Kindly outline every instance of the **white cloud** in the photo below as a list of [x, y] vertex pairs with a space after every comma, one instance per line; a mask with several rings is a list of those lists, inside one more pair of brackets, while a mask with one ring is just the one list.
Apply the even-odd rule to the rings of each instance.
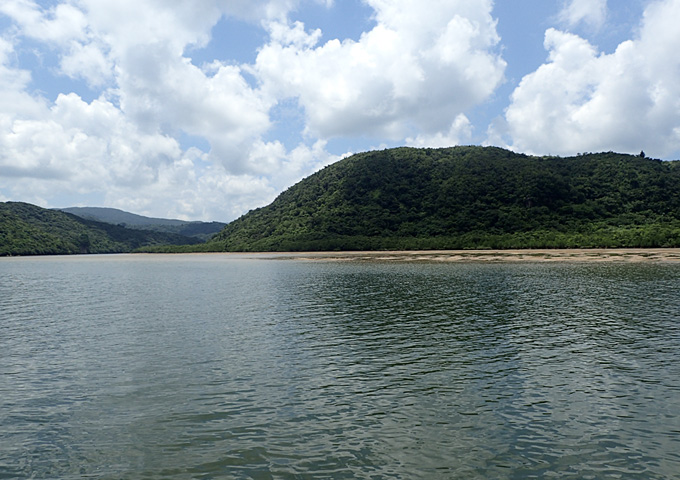
[[101, 98], [87, 104], [77, 94], [59, 95], [53, 106], [37, 105], [38, 114], [33, 118], [13, 118], [9, 125], [3, 124], [0, 133], [0, 174], [10, 182], [0, 183], [4, 192], [13, 192], [12, 198], [47, 205], [49, 198], [73, 195], [98, 196], [104, 204], [144, 214], [192, 219], [231, 220], [249, 209], [269, 203], [279, 191], [319, 168], [339, 158], [325, 153], [323, 141], [311, 147], [301, 145], [288, 153], [281, 144], [259, 142], [252, 149], [249, 160], [260, 167], [260, 172], [233, 174], [218, 163], [211, 162], [208, 154], [192, 148], [183, 153], [176, 140], [159, 132], [149, 133], [139, 129], [116, 106]]
[[161, 129], [171, 132], [180, 130], [206, 139], [210, 142], [214, 159], [235, 172], [247, 171], [250, 167], [246, 161], [251, 144], [268, 129], [270, 124], [268, 112], [271, 104], [248, 85], [237, 66], [214, 64], [215, 71], [208, 74], [181, 57], [169, 55], [163, 45], [142, 46], [130, 51], [119, 62], [117, 79], [122, 110], [147, 130]]
[[[286, 18], [290, 12], [297, 8], [300, 3], [300, 0], [218, 0], [218, 4], [225, 14], [257, 23], [262, 21], [277, 20], [282, 20]], [[321, 3], [327, 6], [332, 6], [332, 0], [314, 0], [318, 3]]]
[[103, 86], [111, 81], [113, 72], [113, 63], [107, 56], [105, 51], [106, 47], [94, 42], [84, 44], [77, 42], [72, 42], [69, 53], [63, 56], [60, 63], [61, 71], [63, 74], [71, 78], [83, 78], [91, 87], [98, 87]]
[[215, 0], [202, 1], [199, 9], [194, 3], [175, 0], [120, 0], [105, 2], [98, 0], [78, 0], [86, 13], [91, 30], [111, 45], [113, 55], [117, 57], [122, 55], [131, 48], [142, 45], [150, 45], [162, 42], [173, 55], [181, 55], [186, 45], [199, 46], [209, 42], [209, 31], [219, 19], [222, 13]]
[[193, 148], [183, 153], [174, 138], [158, 133], [149, 134], [140, 130], [115, 106], [102, 99], [87, 103], [75, 94], [60, 95], [55, 104], [35, 119], [14, 119], [10, 128], [0, 130], [0, 171], [9, 182], [1, 183], [4, 192], [13, 192], [12, 198], [46, 205], [51, 202], [46, 199], [69, 195], [98, 196], [104, 204], [144, 214], [192, 219], [231, 220], [249, 209], [269, 203], [279, 191], [313, 171], [337, 159], [325, 152], [323, 143], [308, 147], [301, 145], [289, 153], [279, 145], [262, 143], [253, 148], [252, 161], [264, 163], [261, 174], [246, 173], [233, 175], [220, 164], [211, 163], [205, 153]]
[[426, 5], [407, 0], [392, 1], [368, 0], [375, 11], [377, 26], [362, 35], [359, 41], [333, 40], [318, 46], [319, 32], [305, 33], [301, 24], [269, 23], [271, 42], [260, 50], [254, 70], [262, 81], [264, 90], [276, 98], [297, 97], [306, 114], [308, 135], [328, 138], [337, 136], [374, 135], [399, 140], [416, 131], [429, 135], [448, 131], [453, 120], [461, 113], [488, 98], [502, 80], [505, 63], [494, 50], [499, 40], [491, 14], [492, 2], [487, 0], [477, 2], [441, 0]]
[[13, 19], [21, 29], [22, 34], [40, 41], [51, 42], [61, 45], [77, 39], [83, 39], [86, 35], [85, 31], [87, 20], [81, 10], [69, 4], [59, 4], [47, 10], [43, 11], [40, 6], [31, 0], [4, 0], [0, 5], [0, 12]]
[[414, 138], [406, 138], [406, 145], [414, 147], [422, 147], [439, 148], [468, 143], [472, 136], [472, 126], [468, 118], [463, 114], [459, 114], [451, 125], [449, 132], [438, 132], [432, 135], [419, 135]]
[[[303, 24], [290, 21], [291, 13], [302, 3], [297, 0], [204, 0], [199, 7], [183, 0], [64, 0], [53, 7], [34, 0], [3, 0], [0, 11], [13, 24], [0, 43], [0, 195], [53, 204], [57, 198], [99, 198], [103, 204], [150, 215], [229, 220], [252, 208], [268, 203], [280, 191], [340, 157], [328, 153], [326, 140], [336, 136], [379, 136], [416, 145], [437, 146], [468, 141], [472, 127], [464, 112], [487, 99], [502, 80], [505, 64], [497, 51], [498, 41], [491, 0], [436, 0], [424, 6], [411, 0], [367, 0], [375, 12], [376, 27], [362, 35], [359, 41], [334, 40], [321, 44], [322, 31], [306, 31]], [[212, 30], [224, 15], [263, 25], [271, 38], [261, 48], [255, 65], [239, 65], [222, 60], [196, 67], [186, 54], [209, 44]], [[18, 65], [16, 49], [24, 40], [44, 46], [40, 54], [56, 56], [49, 73], [84, 80], [99, 97], [87, 102], [84, 94], [64, 92], [53, 101], [33, 92], [40, 84]], [[304, 139], [292, 148], [266, 138], [272, 126], [272, 107], [294, 97], [305, 111]], [[207, 140], [211, 150], [183, 149], [178, 140], [185, 134]], [[332, 0], [313, 0], [321, 6], [332, 7]]]
[[607, 0], [570, 0], [565, 5], [559, 15], [561, 21], [571, 27], [584, 23], [596, 29], [601, 27], [605, 22], [607, 14]]
[[267, 178], [247, 174], [241, 175], [231, 175], [220, 166], [206, 163], [205, 154], [197, 149], [190, 149], [181, 156], [169, 163], [162, 164], [158, 169], [155, 181], [144, 186], [143, 195], [126, 186], [116, 185], [106, 191], [105, 204], [126, 210], [152, 216], [193, 220], [199, 219], [228, 221], [238, 217], [250, 209], [268, 204], [277, 193]]
[[[108, 60], [115, 64], [116, 95], [125, 114], [146, 131], [162, 131], [172, 135], [182, 132], [206, 139], [211, 145], [211, 161], [219, 162], [229, 171], [235, 174], [257, 171], [260, 167], [249, 162], [251, 150], [270, 126], [269, 111], [274, 101], [251, 86], [246, 80], [240, 66], [216, 62], [202, 69], [194, 65], [184, 54], [185, 50], [207, 44], [211, 30], [225, 12], [240, 14], [245, 4], [215, 0], [203, 2], [200, 9], [188, 2], [151, 0], [120, 0], [116, 2], [101, 2], [93, 0], [84, 0], [93, 30], [109, 44]], [[288, 2], [255, 2], [250, 9], [282, 13], [289, 8]], [[133, 18], [128, 18], [131, 11], [135, 11]]]
[[72, 78], [82, 78], [94, 86], [100, 86], [108, 80], [111, 74], [112, 65], [102, 52], [102, 44], [93, 39], [93, 35], [88, 24], [88, 19], [83, 11], [68, 3], [64, 3], [45, 9], [31, 0], [7, 0], [0, 5], [0, 12], [11, 18], [14, 22], [19, 34], [28, 38], [49, 44], [50, 48], [60, 51], [60, 59], [61, 73]]
[[618, 150], [634, 153], [643, 149], [654, 156], [662, 156], [680, 148], [680, 59], [677, 55], [680, 45], [680, 30], [674, 27], [674, 20], [680, 17], [680, 0], [665, 0], [652, 3], [646, 10], [638, 38], [621, 43], [613, 54], [599, 54], [596, 48], [578, 36], [551, 29], [546, 32], [545, 45], [550, 54], [548, 62], [524, 78], [514, 92], [506, 116], [513, 146], [516, 150], [541, 153], [570, 154], [582, 151]]
[[10, 127], [0, 132], [0, 145], [6, 154], [0, 156], [0, 164], [5, 174], [9, 172], [19, 177], [68, 179], [80, 188], [98, 188], [105, 189], [107, 184], [122, 184], [136, 187], [153, 180], [158, 165], [178, 157], [180, 152], [176, 141], [160, 134], [145, 134], [129, 123], [115, 106], [103, 100], [96, 100], [89, 105], [75, 94], [59, 95], [52, 107], [41, 112], [37, 118], [14, 118]]
[[34, 115], [44, 108], [44, 102], [34, 98], [25, 91], [31, 80], [31, 74], [27, 71], [12, 67], [10, 60], [14, 53], [13, 45], [0, 37], [0, 90], [2, 93], [0, 96], [0, 126], [7, 125], [11, 122], [13, 115]]
[[[247, 83], [241, 66], [218, 62], [199, 68], [183, 55], [186, 49], [207, 45], [213, 25], [225, 14], [253, 20], [255, 13], [264, 19], [282, 19], [298, 2], [282, 0], [258, 1], [205, 0], [199, 8], [184, 1], [120, 0], [113, 2], [78, 0], [47, 9], [30, 0], [8, 0], [0, 5], [0, 12], [13, 20], [12, 41], [0, 38], [0, 170], [2, 192], [44, 205], [52, 198], [71, 198], [74, 194], [100, 199], [104, 204], [158, 216], [228, 220], [272, 200], [278, 191], [337, 158], [324, 151], [325, 143], [302, 144], [288, 152], [280, 142], [264, 142], [261, 138], [270, 126], [269, 111], [275, 100]], [[54, 103], [30, 93], [31, 73], [11, 66], [15, 43], [23, 37], [44, 43], [57, 52], [62, 75], [84, 79], [94, 88], [106, 88], [98, 99], [88, 103], [75, 93], [60, 94]], [[193, 148], [183, 152], [176, 138], [182, 132], [209, 140], [212, 149], [208, 154]]]

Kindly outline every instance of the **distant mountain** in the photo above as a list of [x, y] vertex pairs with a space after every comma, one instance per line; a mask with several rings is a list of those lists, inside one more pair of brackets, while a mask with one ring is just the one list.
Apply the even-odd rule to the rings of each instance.
[[76, 215], [82, 218], [123, 226], [133, 229], [139, 229], [170, 233], [198, 238], [205, 241], [225, 227], [226, 223], [216, 222], [186, 221], [174, 219], [152, 218], [139, 215], [112, 208], [92, 207], [69, 207], [58, 210]]
[[164, 232], [130, 229], [120, 226], [83, 218], [66, 212], [42, 208], [34, 205], [18, 202], [0, 203], [0, 255], [70, 254], [79, 253], [116, 253], [129, 252], [141, 247], [155, 245], [187, 245], [199, 243], [200, 239]]
[[268, 206], [254, 210], [229, 224], [203, 248], [220, 251], [260, 251], [492, 248], [563, 247], [680, 247], [680, 161], [669, 162], [610, 152], [563, 158], [529, 156], [494, 147], [454, 147], [442, 149], [399, 148], [358, 154], [326, 167], [283, 192]]

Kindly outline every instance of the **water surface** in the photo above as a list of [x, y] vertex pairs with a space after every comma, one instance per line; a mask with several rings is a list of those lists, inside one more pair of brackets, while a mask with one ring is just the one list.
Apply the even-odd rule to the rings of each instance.
[[0, 258], [0, 478], [200, 479], [219, 478], [470, 478], [586, 478], [666, 479], [680, 476], [680, 265], [661, 264], [601, 264], [345, 263], [266, 259], [235, 255], [115, 256]]

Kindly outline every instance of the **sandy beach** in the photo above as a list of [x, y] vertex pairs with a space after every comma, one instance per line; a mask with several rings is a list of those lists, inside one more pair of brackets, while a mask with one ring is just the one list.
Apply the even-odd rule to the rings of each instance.
[[349, 252], [312, 252], [267, 254], [280, 259], [291, 259], [315, 261], [345, 261], [349, 262], [364, 261], [409, 262], [617, 262], [621, 263], [640, 262], [680, 262], [680, 248], [660, 248], [658, 249], [570, 249], [470, 250], [423, 251], [371, 251]]

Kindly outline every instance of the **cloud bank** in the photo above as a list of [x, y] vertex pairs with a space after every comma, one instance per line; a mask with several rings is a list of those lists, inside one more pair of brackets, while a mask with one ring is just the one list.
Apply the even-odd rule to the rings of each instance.
[[[498, 41], [491, 1], [438, 1], [426, 9], [412, 1], [369, 0], [375, 14], [375, 26], [357, 41], [336, 39], [320, 43], [321, 33], [289, 18], [301, 4], [292, 0], [250, 1], [205, 0], [199, 9], [187, 2], [151, 0], [120, 1], [73, 0], [46, 7], [29, 0], [5, 0], [0, 11], [12, 24], [0, 40], [0, 85], [5, 93], [0, 101], [0, 185], [5, 196], [51, 205], [55, 198], [82, 198], [138, 212], [192, 218], [232, 219], [249, 208], [267, 203], [283, 188], [340, 157], [325, 150], [329, 138], [364, 136], [422, 144], [433, 138], [439, 144], [455, 142], [470, 129], [464, 112], [490, 96], [502, 79], [505, 65], [497, 50]], [[220, 61], [195, 66], [189, 53], [210, 44], [212, 28], [223, 18], [262, 26], [268, 37], [252, 66]], [[54, 75], [83, 83], [96, 97], [89, 102], [76, 92], [61, 92], [52, 100], [34, 89], [33, 73], [15, 60], [30, 43], [57, 55]], [[285, 141], [266, 139], [275, 121], [271, 115], [277, 106], [292, 100], [299, 106], [304, 123], [297, 145], [285, 146]], [[199, 138], [207, 148], [183, 145], [185, 138]], [[330, 9], [333, 2], [317, 2]]]
[[[304, 9], [334, 9], [331, 0], [204, 0], [200, 7], [180, 0], [60, 0], [48, 4], [31, 0], [2, 0], [0, 14], [0, 104], [0, 199], [24, 200], [46, 206], [93, 205], [112, 206], [144, 214], [194, 219], [231, 220], [250, 209], [266, 204], [288, 186], [348, 153], [329, 146], [335, 142], [427, 146], [435, 147], [482, 142], [487, 125], [480, 123], [475, 112], [498, 100], [499, 88], [505, 84], [506, 63], [493, 0], [433, 0], [426, 5], [412, 0], [364, 0], [372, 15], [370, 26], [356, 38], [326, 38], [323, 31], [296, 20]], [[577, 32], [603, 30], [609, 17], [607, 1], [571, 0], [554, 16], [559, 25], [544, 32], [548, 61], [523, 77], [490, 128], [487, 141], [524, 152], [562, 154], [601, 150], [640, 151], [661, 156], [680, 150], [680, 62], [677, 58], [680, 36], [673, 20], [680, 17], [680, 0], [650, 1], [637, 32], [608, 55]], [[198, 62], [196, 53], [216, 50], [211, 35], [224, 23], [258, 30], [264, 39], [248, 64], [220, 57]]]

